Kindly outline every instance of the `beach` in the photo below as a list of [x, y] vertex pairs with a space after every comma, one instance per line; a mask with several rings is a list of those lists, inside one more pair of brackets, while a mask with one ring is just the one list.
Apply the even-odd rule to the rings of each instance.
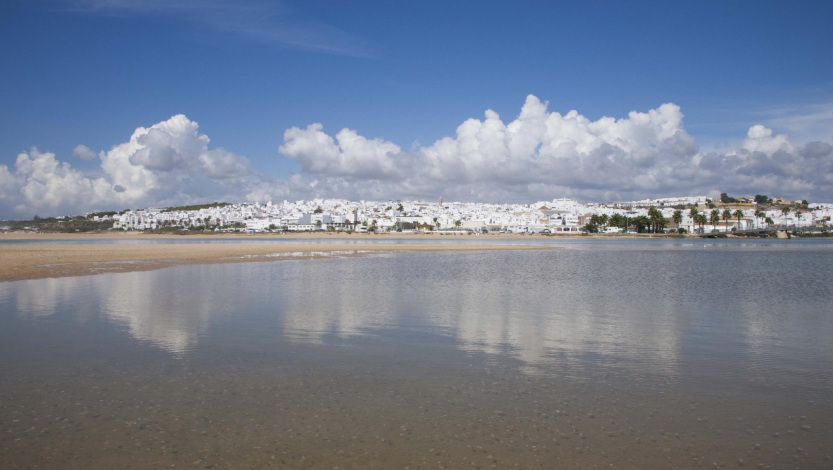
[[[472, 243], [472, 236], [435, 236], [437, 240], [459, 239], [467, 244], [443, 243], [408, 243], [403, 235], [329, 234], [300, 234], [280, 236], [281, 244], [263, 235], [226, 234], [185, 236], [150, 234], [135, 232], [112, 232], [87, 234], [31, 233], [12, 232], [0, 235], [0, 240], [38, 243], [0, 243], [0, 282], [6, 281], [87, 275], [109, 272], [147, 271], [175, 265], [247, 262], [265, 262], [286, 259], [312, 258], [324, 254], [343, 256], [355, 256], [373, 253], [427, 251], [541, 250], [556, 248], [543, 246], [489, 244], [490, 237], [483, 237], [483, 243]], [[352, 241], [375, 239], [376, 243], [358, 244]], [[507, 235], [500, 238], [523, 238], [523, 235]], [[107, 240], [119, 241], [119, 243], [93, 243]], [[223, 240], [230, 243], [204, 243]], [[389, 238], [392, 243], [378, 242]]]

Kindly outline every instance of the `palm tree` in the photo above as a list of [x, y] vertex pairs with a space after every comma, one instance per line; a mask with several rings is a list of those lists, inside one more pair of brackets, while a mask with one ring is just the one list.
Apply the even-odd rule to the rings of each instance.
[[761, 219], [765, 217], [765, 213], [761, 210], [756, 210], [758, 211], [755, 211], [754, 215], [756, 219], [756, 225], [760, 226], [760, 223], [758, 219]]
[[729, 221], [732, 220], [732, 213], [733, 212], [728, 209], [724, 209], [723, 212], [723, 219], [726, 223], [726, 233], [729, 233]]
[[735, 211], [734, 216], [738, 219], [738, 223], [737, 230], [740, 231], [741, 227], [741, 220], [744, 216], [744, 214], [742, 210], [739, 209]]
[[678, 228], [678, 233], [680, 228], [681, 223], [683, 218], [681, 210], [676, 210], [673, 212], [672, 219], [673, 221]]
[[767, 227], [768, 227], [774, 224], [774, 220], [772, 218], [768, 217], [766, 217], [764, 221], [767, 225]]
[[649, 208], [648, 217], [651, 223], [653, 233], [657, 233], [660, 229], [661, 231], [665, 224], [665, 220], [662, 216], [662, 213], [655, 207], [653, 206]]
[[786, 218], [787, 216], [790, 212], [790, 208], [789, 206], [785, 206], [781, 208], [781, 210], [784, 222], [784, 227], [786, 230], [786, 223], [787, 225]]
[[697, 208], [693, 207], [694, 208], [691, 208], [689, 212], [689, 216], [692, 220], [692, 229], [693, 229], [696, 222], [697, 216], [699, 212]]
[[712, 224], [713, 228], [712, 232], [716, 232], [716, 225], [719, 223], [720, 219], [720, 211], [717, 209], [713, 209], [710, 214], [710, 223]]
[[707, 222], [707, 218], [705, 214], [703, 213], [698, 213], [696, 216], [695, 220], [693, 222], [700, 226], [700, 229], [701, 233], [704, 232], [704, 226]]
[[644, 228], [648, 227], [650, 224], [650, 219], [644, 215], [640, 215], [632, 219], [632, 222], [636, 229], [638, 233], [642, 233]]
[[797, 219], [796, 227], [797, 229], [800, 224], [800, 222], [803, 215], [803, 213], [801, 210], [797, 210], [795, 214]]

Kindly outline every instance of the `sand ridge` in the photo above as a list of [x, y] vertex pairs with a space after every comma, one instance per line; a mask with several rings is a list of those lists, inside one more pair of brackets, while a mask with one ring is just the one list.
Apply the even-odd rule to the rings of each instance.
[[[312, 258], [320, 254], [336, 254], [340, 256], [354, 256], [372, 253], [418, 251], [460, 251], [554, 249], [555, 247], [490, 244], [486, 241], [482, 243], [381, 243], [365, 244], [332, 242], [328, 243], [249, 241], [245, 243], [203, 243], [207, 238], [195, 237], [194, 243], [129, 243], [130, 239], [118, 237], [126, 243], [109, 244], [51, 243], [48, 241], [97, 239], [90, 236], [66, 236], [53, 238], [54, 233], [27, 239], [44, 241], [44, 243], [19, 243], [0, 244], [0, 282], [5, 281], [86, 275], [108, 272], [120, 272], [152, 270], [174, 265], [243, 262], [265, 262], [286, 259]], [[141, 239], [158, 238], [142, 234]]]

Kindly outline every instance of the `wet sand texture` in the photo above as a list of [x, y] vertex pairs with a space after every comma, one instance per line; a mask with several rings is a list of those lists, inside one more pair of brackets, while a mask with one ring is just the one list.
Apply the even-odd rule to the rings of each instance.
[[274, 261], [281, 258], [273, 255], [294, 254], [294, 258], [312, 257], [314, 253], [338, 253], [343, 256], [358, 255], [364, 253], [418, 251], [463, 251], [553, 249], [545, 247], [487, 244], [406, 244], [288, 243], [251, 242], [247, 243], [164, 243], [142, 244], [0, 244], [0, 281], [86, 275], [107, 272], [145, 271], [174, 265]]

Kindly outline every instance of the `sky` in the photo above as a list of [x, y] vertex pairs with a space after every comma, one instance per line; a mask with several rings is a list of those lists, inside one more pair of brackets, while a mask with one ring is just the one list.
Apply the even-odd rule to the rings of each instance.
[[220, 201], [261, 202], [331, 197], [358, 200], [415, 199], [529, 203], [563, 197], [596, 202], [690, 195], [774, 195], [820, 202], [833, 201], [833, 1], [677, 1], [497, 2], [454, 1], [76, 0], [10, 0], [0, 8], [0, 218], [27, 218]]

